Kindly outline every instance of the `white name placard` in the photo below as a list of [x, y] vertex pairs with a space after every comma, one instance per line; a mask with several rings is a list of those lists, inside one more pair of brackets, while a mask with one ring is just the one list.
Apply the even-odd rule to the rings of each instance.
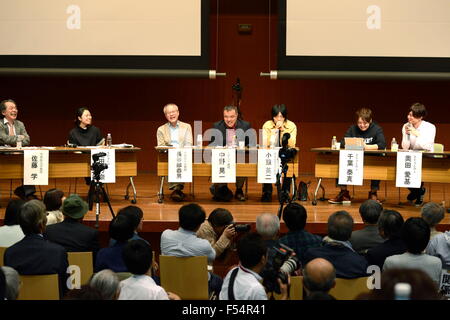
[[168, 158], [168, 182], [192, 182], [192, 148], [177, 148], [175, 149], [169, 149]]
[[363, 185], [364, 161], [364, 151], [360, 150], [340, 150], [339, 155], [339, 179], [338, 183], [344, 185]]
[[49, 150], [24, 150], [24, 185], [48, 185], [49, 154]]
[[229, 149], [219, 149], [212, 149], [211, 167], [212, 169], [212, 183], [236, 183], [236, 149], [233, 148]]
[[277, 149], [258, 149], [258, 170], [257, 183], [269, 183], [271, 184], [276, 183], [276, 175], [280, 168], [279, 152], [279, 148]]
[[421, 184], [422, 164], [422, 152], [403, 152], [399, 151], [397, 154], [396, 173], [396, 187], [400, 187], [419, 188]]
[[[97, 155], [99, 164], [106, 164], [109, 168], [100, 171], [100, 182], [105, 183], [115, 183], [116, 181], [115, 153], [115, 149], [101, 148], [103, 149], [91, 149], [91, 168], [94, 162], [93, 155]], [[94, 179], [94, 173], [91, 169], [91, 179]]]

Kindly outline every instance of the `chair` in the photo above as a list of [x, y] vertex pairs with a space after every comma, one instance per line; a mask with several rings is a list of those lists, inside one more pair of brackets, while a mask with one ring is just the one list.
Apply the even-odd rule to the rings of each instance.
[[[291, 276], [290, 278], [289, 299], [290, 300], [303, 300], [303, 276]], [[273, 296], [276, 300], [280, 300], [281, 295], [279, 294], [274, 293]]]
[[335, 287], [330, 290], [329, 294], [336, 298], [338, 300], [351, 300], [355, 299], [358, 295], [362, 293], [368, 292], [371, 290], [367, 286], [367, 282], [370, 277], [359, 277], [361, 278], [349, 279], [336, 278], [336, 283]]
[[60, 300], [59, 291], [59, 282], [57, 274], [51, 274], [49, 275], [20, 275], [20, 279], [22, 284], [20, 290], [18, 300]]
[[0, 247], [0, 267], [4, 266], [4, 254], [7, 248], [8, 247]]
[[88, 283], [90, 279], [93, 274], [93, 257], [92, 252], [68, 252], [68, 259], [69, 265], [75, 265], [80, 267], [81, 274], [80, 275], [80, 281], [81, 285]]
[[[433, 150], [434, 153], [443, 153], [444, 151], [444, 145], [439, 143], [434, 143]], [[429, 186], [429, 191], [428, 193], [429, 197], [429, 201], [431, 201], [431, 197], [432, 193], [431, 194], [432, 188], [432, 184], [430, 181]], [[435, 155], [437, 154], [433, 155], [433, 158], [443, 158], [443, 155]], [[443, 187], [443, 192], [444, 202], [445, 200], [445, 184]]]
[[189, 257], [178, 257], [159, 255], [161, 286], [167, 291], [175, 293], [183, 300], [208, 300], [208, 283], [207, 260], [207, 256]]

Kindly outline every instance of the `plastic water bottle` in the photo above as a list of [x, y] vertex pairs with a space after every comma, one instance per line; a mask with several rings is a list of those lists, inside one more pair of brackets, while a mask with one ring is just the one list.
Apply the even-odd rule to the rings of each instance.
[[391, 142], [391, 151], [396, 152], [398, 151], [398, 145], [396, 141], [395, 137], [394, 137]]
[[110, 133], [108, 133], [107, 136], [106, 141], [106, 145], [107, 147], [111, 147], [112, 143], [112, 137]]
[[333, 136], [331, 144], [331, 149], [335, 150], [336, 148], [336, 142], [337, 144], [336, 136]]
[[23, 138], [20, 134], [17, 138], [16, 145], [17, 148], [22, 148], [22, 142]]
[[410, 300], [411, 290], [411, 285], [408, 283], [397, 283], [394, 288], [395, 301], [396, 300]]
[[201, 148], [203, 145], [202, 139], [202, 135], [200, 134], [198, 134], [197, 137], [197, 146]]

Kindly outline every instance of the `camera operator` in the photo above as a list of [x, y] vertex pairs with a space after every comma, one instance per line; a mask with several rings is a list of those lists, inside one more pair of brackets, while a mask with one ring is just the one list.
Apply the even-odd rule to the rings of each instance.
[[[219, 297], [220, 300], [269, 300], [265, 290], [261, 283], [262, 278], [259, 274], [263, 269], [267, 261], [267, 249], [261, 236], [256, 233], [248, 233], [239, 240], [237, 245], [237, 249], [239, 260], [239, 266], [232, 269], [225, 277]], [[282, 295], [281, 299], [286, 300], [288, 296], [288, 284], [285, 284], [278, 280]]]
[[197, 237], [208, 240], [212, 247], [216, 253], [216, 257], [220, 256], [227, 249], [231, 246], [233, 238], [235, 237], [236, 233], [233, 223], [233, 217], [230, 211], [226, 209], [220, 208], [215, 208], [210, 214], [207, 220], [203, 222], [198, 231], [197, 232]]
[[[266, 121], [263, 126], [263, 146], [268, 147], [279, 146], [281, 138], [279, 137], [284, 137], [285, 134], [289, 134], [286, 148], [294, 148], [296, 144], [297, 128], [294, 122], [287, 119], [287, 107], [283, 104], [279, 105], [273, 105], [271, 112], [272, 120]], [[272, 191], [273, 189], [272, 184], [263, 183], [261, 202], [272, 202]], [[287, 177], [282, 190], [289, 190], [292, 179]]]

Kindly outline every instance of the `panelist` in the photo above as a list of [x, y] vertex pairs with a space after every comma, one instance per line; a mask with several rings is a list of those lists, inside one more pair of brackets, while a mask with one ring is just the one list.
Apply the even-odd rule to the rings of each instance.
[[[23, 123], [17, 119], [18, 111], [15, 101], [11, 99], [0, 101], [0, 108], [3, 119], [0, 123], [0, 145], [16, 147], [18, 141], [22, 141], [22, 146], [28, 146], [30, 143], [30, 138]], [[36, 198], [34, 194], [36, 191], [35, 187], [31, 185], [24, 186], [23, 185], [15, 189], [14, 193], [19, 197], [25, 200], [35, 199]]]
[[[239, 111], [236, 106], [230, 106], [224, 106], [223, 115], [224, 119], [213, 124], [213, 128], [219, 131], [222, 139], [220, 139], [216, 136], [212, 135], [210, 146], [236, 146], [240, 137], [245, 142], [245, 146], [249, 146], [250, 143], [248, 133], [246, 134], [247, 130], [251, 129], [251, 124], [238, 118]], [[218, 201], [230, 201], [233, 196], [226, 183], [212, 184], [210, 190], [213, 195], [213, 200]], [[240, 201], [245, 201], [245, 197], [242, 188], [245, 182], [246, 177], [236, 177], [236, 191], [234, 197]], [[251, 143], [256, 145], [256, 141]]]
[[[425, 150], [431, 152], [434, 150], [434, 143], [436, 132], [436, 126], [424, 120], [427, 114], [427, 111], [424, 105], [420, 103], [414, 103], [409, 109], [407, 117], [408, 122], [403, 125], [402, 130], [402, 149], [407, 150]], [[426, 190], [422, 181], [420, 188], [407, 188], [411, 191], [407, 197], [407, 199], [411, 202], [415, 200], [415, 205], [419, 206], [423, 204], [423, 198]]]
[[79, 146], [99, 146], [105, 144], [105, 140], [102, 136], [100, 129], [92, 125], [92, 116], [89, 110], [85, 107], [81, 107], [76, 110], [75, 128], [70, 131], [68, 141], [69, 144], [73, 144]]
[[[386, 148], [386, 144], [383, 130], [377, 123], [373, 122], [373, 113], [371, 109], [367, 108], [361, 108], [356, 111], [356, 124], [351, 125], [345, 134], [343, 139], [341, 141], [341, 146], [345, 146], [345, 137], [349, 137], [364, 138], [364, 150], [383, 150]], [[339, 204], [352, 201], [346, 185], [337, 185], [341, 189], [339, 193], [335, 198], [329, 199], [329, 203]], [[371, 189], [368, 195], [368, 199], [378, 201], [377, 192], [379, 190], [380, 180], [371, 180]]]
[[[283, 104], [278, 105], [274, 105], [271, 111], [272, 119], [265, 122], [262, 128], [263, 130], [263, 147], [271, 147], [280, 146], [282, 138], [287, 132], [291, 135], [288, 141], [288, 148], [294, 148], [296, 143], [297, 128], [294, 122], [287, 119], [287, 107]], [[273, 188], [271, 183], [263, 183], [261, 202], [270, 202], [272, 199], [272, 194]], [[283, 183], [283, 189], [288, 191], [291, 185], [292, 178], [287, 177]]]
[[[177, 105], [169, 102], [169, 104], [165, 105], [163, 109], [164, 114], [168, 122], [157, 129], [157, 146], [168, 146], [179, 147], [192, 146], [193, 142], [192, 129], [190, 124], [179, 121], [179, 109]], [[173, 191], [171, 195], [171, 200], [179, 202], [185, 200], [185, 195], [182, 191], [184, 187], [184, 183], [169, 183], [169, 189]]]

